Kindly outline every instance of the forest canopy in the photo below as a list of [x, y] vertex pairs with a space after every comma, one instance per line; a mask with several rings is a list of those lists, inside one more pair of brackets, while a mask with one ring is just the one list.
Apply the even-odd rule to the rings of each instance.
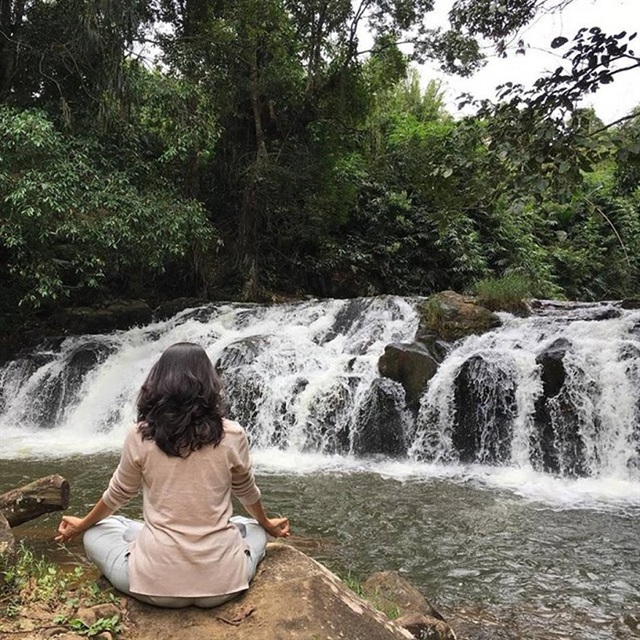
[[[560, 10], [571, 0], [457, 0], [452, 3], [448, 30], [429, 25], [434, 0], [233, 0], [133, 0], [5, 0], [0, 11], [0, 313], [9, 314], [126, 296], [165, 298], [177, 295], [264, 300], [280, 296], [425, 295], [448, 288], [471, 293], [488, 282], [502, 282], [530, 296], [590, 299], [640, 296], [640, 110], [614, 123], [602, 123], [592, 111], [579, 108], [580, 97], [640, 68], [634, 33], [605, 34], [596, 24], [551, 43], [565, 62], [530, 88], [510, 84], [500, 87], [495, 101], [476, 102], [473, 116], [448, 113], [438, 79], [422, 86], [413, 64], [430, 58], [448, 73], [471, 74], [481, 65], [487, 42], [505, 56], [509, 42], [542, 11]], [[364, 30], [374, 40], [365, 50], [360, 41]], [[143, 53], [151, 47], [156, 56], [152, 65]]]

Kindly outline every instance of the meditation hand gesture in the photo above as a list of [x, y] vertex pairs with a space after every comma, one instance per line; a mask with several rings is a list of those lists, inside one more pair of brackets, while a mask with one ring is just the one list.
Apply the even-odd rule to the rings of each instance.
[[81, 525], [82, 519], [74, 516], [63, 516], [57, 530], [57, 534], [54, 540], [59, 543], [63, 543], [68, 542], [74, 538], [82, 532]]
[[290, 526], [288, 518], [267, 518], [265, 522], [261, 524], [267, 533], [269, 535], [276, 538], [283, 537], [289, 537], [290, 533]]

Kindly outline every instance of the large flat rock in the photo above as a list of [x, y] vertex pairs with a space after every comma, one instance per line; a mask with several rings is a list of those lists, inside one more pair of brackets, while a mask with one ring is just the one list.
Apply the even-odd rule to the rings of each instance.
[[182, 640], [373, 640], [406, 640], [414, 637], [354, 593], [326, 568], [293, 547], [282, 544], [271, 544], [249, 591], [240, 598], [215, 609], [201, 610], [194, 607], [176, 610], [160, 609], [129, 599], [127, 603], [127, 629], [120, 637], [135, 640], [156, 640], [160, 638], [178, 638]]

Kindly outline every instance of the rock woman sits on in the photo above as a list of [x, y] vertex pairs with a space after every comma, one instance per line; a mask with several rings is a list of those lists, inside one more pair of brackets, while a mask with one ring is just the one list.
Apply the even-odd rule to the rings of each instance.
[[[186, 606], [213, 607], [233, 598], [247, 589], [265, 552], [267, 536], [286, 537], [290, 534], [287, 518], [268, 518], [260, 500], [260, 491], [254, 479], [246, 433], [239, 424], [222, 417], [219, 379], [204, 349], [192, 343], [178, 343], [168, 348], [152, 368], [139, 393], [137, 402], [138, 422], [127, 435], [118, 465], [106, 490], [91, 511], [83, 517], [63, 516], [55, 540], [64, 543], [83, 533], [86, 554], [99, 568], [115, 588], [140, 600], [157, 606], [178, 608]], [[111, 514], [142, 489], [144, 522], [136, 521]], [[232, 515], [232, 495], [236, 496], [253, 519]]]

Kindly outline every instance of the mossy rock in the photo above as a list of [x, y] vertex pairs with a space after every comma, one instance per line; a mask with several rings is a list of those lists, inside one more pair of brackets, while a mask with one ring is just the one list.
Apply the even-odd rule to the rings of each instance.
[[416, 337], [416, 341], [426, 341], [433, 334], [448, 342], [452, 342], [474, 334], [481, 334], [491, 330], [501, 325], [500, 318], [490, 310], [476, 303], [474, 298], [461, 295], [452, 291], [445, 291], [433, 295], [419, 305], [420, 321]]

